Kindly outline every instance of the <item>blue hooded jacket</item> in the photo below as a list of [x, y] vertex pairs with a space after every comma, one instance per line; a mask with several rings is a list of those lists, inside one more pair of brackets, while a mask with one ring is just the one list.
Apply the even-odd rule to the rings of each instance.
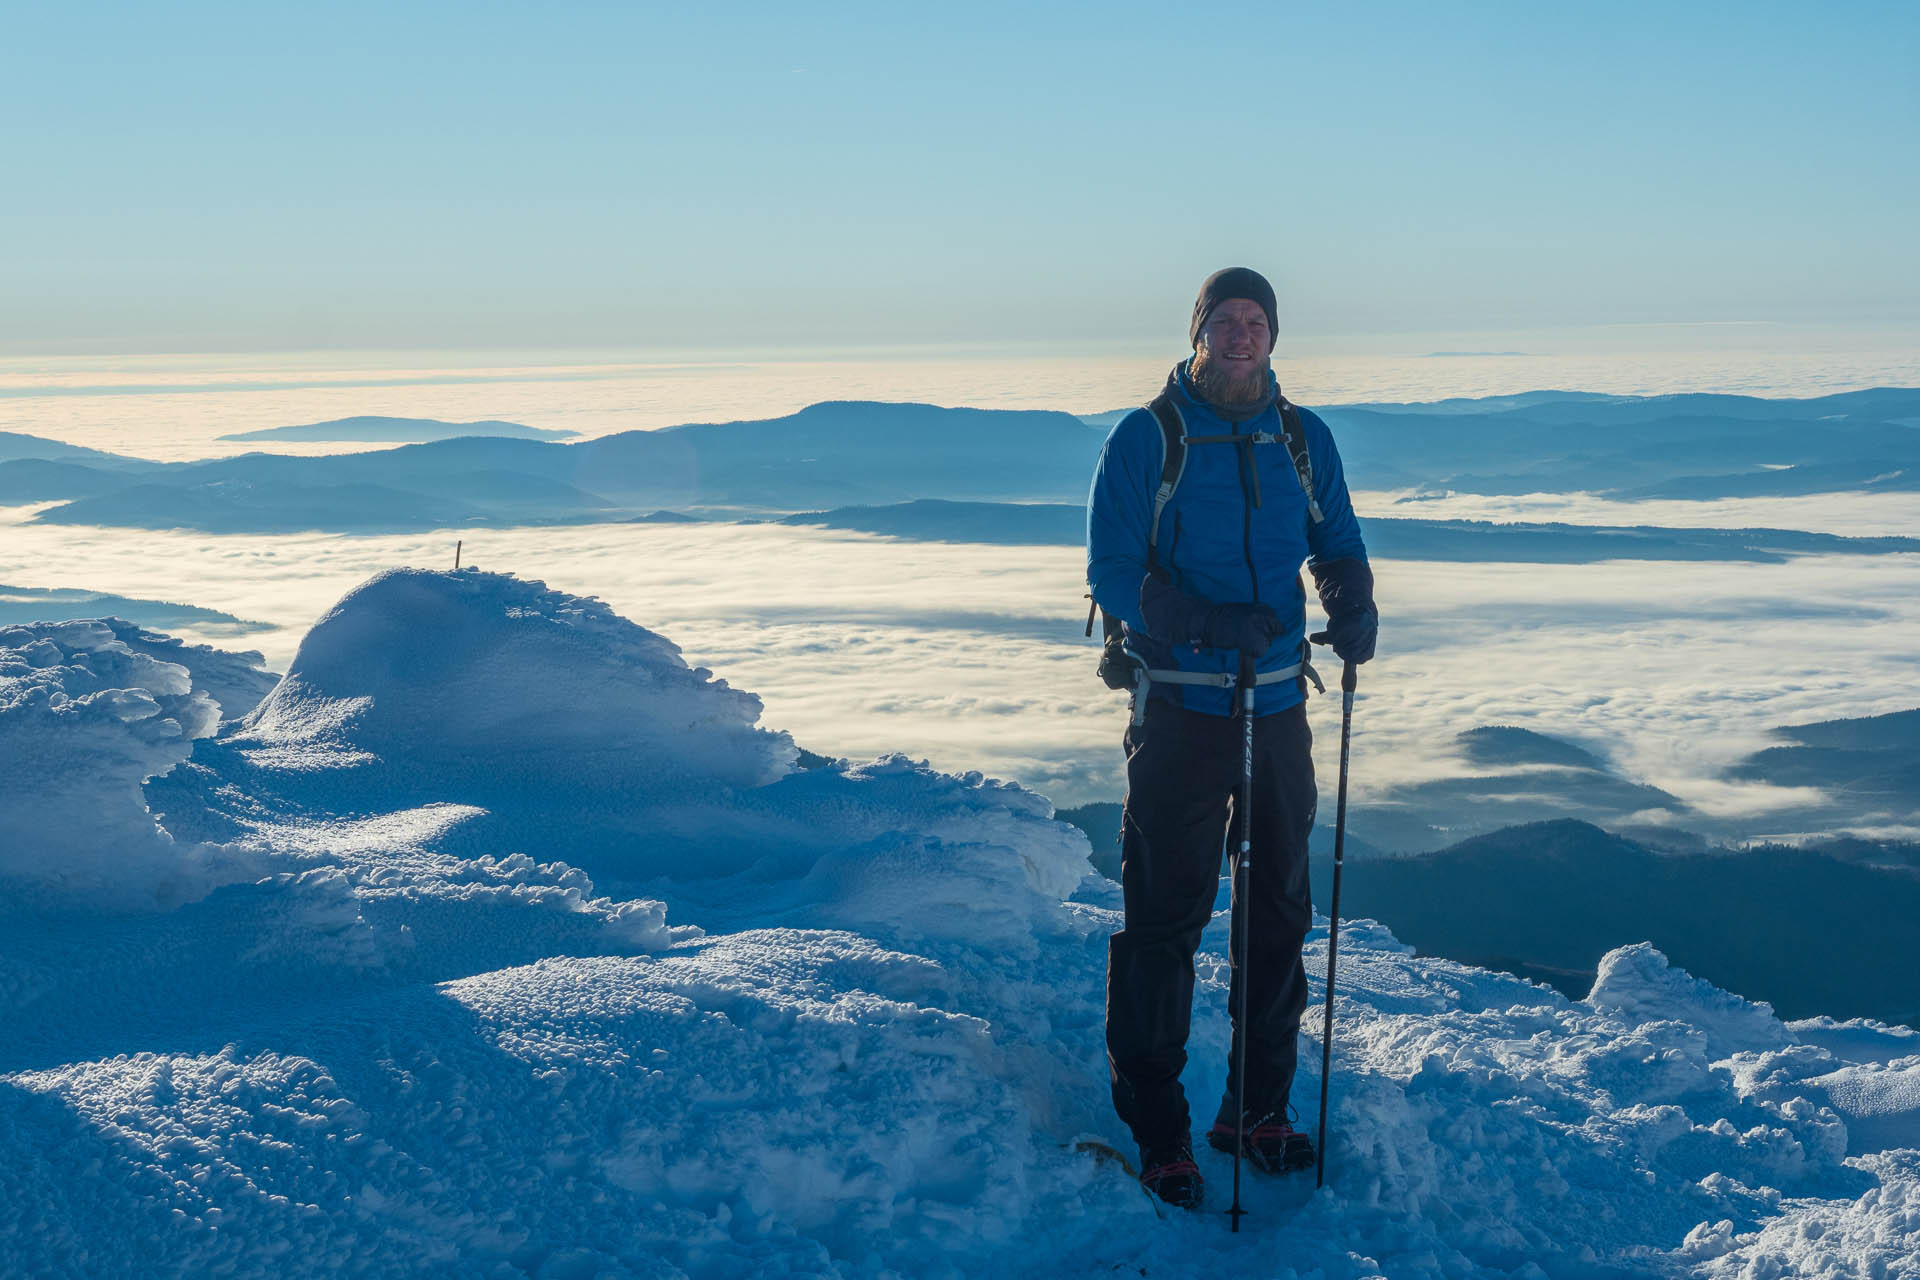
[[[1298, 663], [1305, 635], [1305, 600], [1300, 567], [1350, 559], [1364, 561], [1366, 552], [1332, 435], [1318, 415], [1301, 408], [1300, 415], [1322, 522], [1312, 523], [1300, 481], [1284, 444], [1237, 447], [1227, 442], [1188, 444], [1184, 471], [1159, 523], [1156, 557], [1162, 576], [1181, 591], [1210, 603], [1261, 602], [1292, 624], [1256, 664], [1263, 673]], [[1141, 590], [1149, 572], [1149, 530], [1164, 460], [1164, 439], [1154, 415], [1143, 407], [1118, 422], [1102, 449], [1089, 496], [1087, 578], [1096, 604], [1125, 625], [1129, 646], [1152, 667], [1207, 672], [1236, 672], [1235, 650], [1165, 643], [1149, 634], [1141, 610]], [[1173, 369], [1166, 386], [1191, 436], [1281, 433], [1278, 409], [1273, 405], [1246, 421], [1230, 424], [1197, 394], [1182, 362]], [[1231, 689], [1155, 684], [1154, 695], [1176, 698], [1191, 710], [1218, 715], [1232, 714]], [[1257, 688], [1255, 715], [1270, 715], [1302, 702], [1299, 681], [1282, 681]], [[1246, 469], [1249, 456], [1257, 470], [1259, 506]]]

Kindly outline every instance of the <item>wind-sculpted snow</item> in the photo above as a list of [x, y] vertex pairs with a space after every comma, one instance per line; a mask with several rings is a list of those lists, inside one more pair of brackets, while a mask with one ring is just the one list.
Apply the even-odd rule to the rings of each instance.
[[[1343, 930], [1329, 1182], [1250, 1180], [1247, 1230], [1232, 1236], [1219, 1213], [1162, 1216], [1116, 1163], [1074, 1150], [1086, 1138], [1127, 1149], [1106, 1097], [1102, 1015], [1106, 938], [1119, 922], [1118, 887], [1089, 871], [1087, 842], [1032, 791], [894, 758], [797, 770], [787, 737], [758, 727], [758, 701], [686, 666], [671, 643], [587, 601], [507, 578], [466, 572], [385, 574], [351, 594], [314, 629], [282, 684], [241, 724], [194, 715], [194, 675], [90, 629], [22, 639], [3, 673], [25, 707], [7, 758], [48, 750], [62, 732], [35, 672], [61, 671], [63, 697], [178, 725], [119, 774], [34, 820], [88, 838], [73, 811], [113, 793], [128, 824], [145, 770], [144, 845], [101, 839], [90, 856], [104, 872], [129, 871], [160, 842], [250, 860], [252, 875], [163, 912], [116, 914], [79, 904], [0, 898], [0, 1257], [8, 1274], [201, 1276], [1274, 1275], [1300, 1277], [1911, 1275], [1920, 1247], [1920, 1057], [1911, 1031], [1862, 1021], [1790, 1023], [1675, 969], [1647, 946], [1612, 952], [1583, 1002], [1510, 976], [1415, 956], [1376, 924]], [[1226, 966], [1219, 918], [1200, 957], [1189, 1091], [1206, 1112], [1224, 1083]], [[1295, 1103], [1311, 1116], [1319, 1053], [1306, 1050]], [[85, 668], [110, 669], [120, 700], [82, 689]], [[1327, 936], [1307, 945], [1317, 1010]], [[1230, 1166], [1201, 1154], [1219, 1206]], [[10, 855], [0, 880], [37, 874]]]
[[1710, 1052], [1717, 1060], [1742, 1049], [1760, 1046], [1775, 1048], [1789, 1043], [1791, 1037], [1775, 1019], [1769, 1005], [1753, 1003], [1671, 968], [1664, 956], [1649, 945], [1641, 944], [1614, 950], [1603, 959], [1586, 1003], [1642, 1023], [1663, 1020], [1684, 1021], [1707, 1037]]
[[223, 875], [217, 859], [183, 848], [155, 823], [141, 792], [141, 783], [188, 758], [193, 740], [213, 734], [226, 704], [247, 710], [270, 683], [255, 654], [229, 654], [159, 636], [117, 618], [0, 627], [0, 818], [0, 874], [41, 892], [135, 908], [176, 902], [203, 894]]

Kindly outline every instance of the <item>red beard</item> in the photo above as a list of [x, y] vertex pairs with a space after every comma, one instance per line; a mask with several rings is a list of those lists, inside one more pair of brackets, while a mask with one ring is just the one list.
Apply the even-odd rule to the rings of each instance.
[[1197, 353], [1190, 366], [1189, 375], [1196, 389], [1209, 404], [1230, 415], [1263, 409], [1268, 401], [1270, 390], [1270, 358], [1261, 357], [1247, 364], [1244, 370], [1228, 367], [1225, 361], [1212, 358], [1203, 347]]

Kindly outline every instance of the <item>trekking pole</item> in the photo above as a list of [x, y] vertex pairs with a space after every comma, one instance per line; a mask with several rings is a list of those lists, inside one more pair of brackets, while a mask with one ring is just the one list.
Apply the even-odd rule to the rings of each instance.
[[1256, 684], [1255, 655], [1243, 650], [1240, 656], [1239, 689], [1243, 730], [1243, 774], [1237, 806], [1241, 838], [1235, 858], [1230, 902], [1229, 957], [1240, 990], [1233, 1018], [1236, 1096], [1233, 1202], [1229, 1212], [1233, 1232], [1237, 1234], [1244, 1211], [1240, 1203], [1242, 1157], [1244, 1150], [1247, 1014], [1249, 979], [1246, 962], [1250, 950], [1247, 937], [1248, 889], [1253, 781], [1253, 727]]
[[1349, 756], [1352, 717], [1357, 679], [1357, 666], [1352, 660], [1344, 664], [1341, 682], [1343, 705], [1333, 877], [1323, 1030], [1323, 1053], [1316, 1169], [1316, 1188], [1323, 1186], [1327, 1145], [1327, 1122], [1334, 1010], [1334, 993], [1340, 911], [1340, 897], [1347, 804]]

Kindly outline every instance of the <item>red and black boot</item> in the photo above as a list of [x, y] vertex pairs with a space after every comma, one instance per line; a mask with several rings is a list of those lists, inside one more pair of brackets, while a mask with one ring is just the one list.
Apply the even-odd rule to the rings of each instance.
[[1152, 1150], [1142, 1147], [1140, 1181], [1143, 1187], [1161, 1200], [1176, 1207], [1191, 1210], [1200, 1207], [1203, 1197], [1203, 1181], [1193, 1158], [1190, 1139], [1183, 1136], [1162, 1147]]
[[[1289, 1173], [1312, 1168], [1316, 1162], [1316, 1150], [1310, 1138], [1294, 1129], [1283, 1113], [1270, 1113], [1242, 1127], [1238, 1133], [1242, 1154], [1254, 1169], [1268, 1173]], [[1207, 1143], [1216, 1150], [1230, 1154], [1235, 1150], [1236, 1132], [1229, 1120], [1217, 1120], [1207, 1136]]]

